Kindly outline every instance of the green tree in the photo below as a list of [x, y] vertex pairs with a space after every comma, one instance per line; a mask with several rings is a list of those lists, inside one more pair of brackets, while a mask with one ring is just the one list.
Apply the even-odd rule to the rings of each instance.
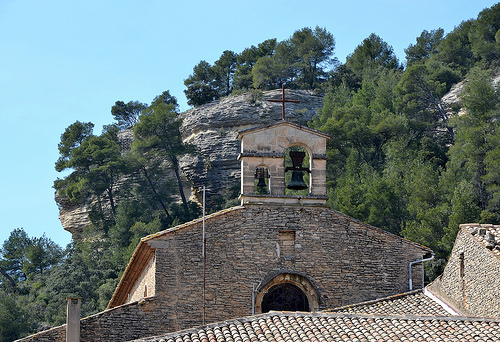
[[179, 107], [178, 104], [176, 97], [171, 95], [168, 89], [161, 94], [157, 96], [153, 99], [153, 103], [162, 103], [166, 105], [173, 105], [174, 109], [177, 110], [178, 110]]
[[449, 150], [449, 161], [442, 179], [448, 189], [456, 189], [448, 194], [452, 209], [450, 215], [449, 231], [444, 243], [450, 248], [458, 230], [458, 224], [468, 221], [489, 221], [498, 222], [498, 216], [496, 200], [498, 187], [500, 183], [496, 177], [497, 173], [496, 168], [500, 167], [500, 160], [497, 154], [497, 147], [499, 131], [498, 115], [499, 111], [499, 93], [497, 87], [493, 85], [491, 73], [477, 68], [472, 68], [462, 93], [461, 100], [465, 110], [465, 114], [454, 118], [453, 123], [456, 130], [455, 143]]
[[379, 67], [390, 69], [396, 69], [400, 67], [399, 61], [393, 51], [393, 48], [386, 43], [378, 36], [373, 33], [360, 44], [357, 46], [353, 53], [347, 56], [346, 61], [346, 66], [352, 70], [358, 75], [362, 75], [369, 71]]
[[217, 83], [217, 87], [218, 97], [230, 96], [233, 88], [233, 80], [236, 68], [237, 56], [234, 52], [229, 50], [225, 50], [219, 59], [215, 63], [213, 68], [216, 75]]
[[27, 335], [30, 331], [30, 320], [28, 314], [24, 308], [18, 304], [14, 295], [0, 292], [0, 341], [4, 341], [6, 342], [15, 340]]
[[91, 122], [85, 123], [77, 121], [68, 127], [67, 127], [64, 132], [61, 136], [61, 140], [58, 146], [60, 156], [57, 161], [55, 167], [58, 172], [68, 168], [72, 158], [72, 154], [73, 150], [79, 147], [86, 139], [92, 135], [94, 126]]
[[461, 77], [465, 76], [468, 71], [474, 64], [471, 44], [469, 38], [469, 34], [473, 25], [473, 20], [465, 21], [456, 26], [453, 31], [449, 33], [442, 39], [437, 48], [438, 53], [433, 56], [435, 60], [442, 62], [442, 64], [458, 73]]
[[442, 96], [450, 90], [451, 86], [459, 81], [459, 75], [450, 69], [438, 62], [431, 62], [424, 64], [416, 64], [407, 68], [395, 91], [401, 96], [400, 105], [400, 109], [412, 120], [417, 124], [423, 126], [423, 129], [435, 129], [442, 124], [449, 134], [449, 141], [453, 141], [454, 136], [454, 132], [449, 122], [449, 116], [441, 100]]
[[267, 56], [272, 56], [275, 52], [277, 43], [277, 39], [269, 39], [259, 44], [257, 47], [253, 46], [244, 50], [239, 54], [236, 57], [235, 73], [233, 79], [233, 83], [234, 89], [247, 90], [253, 87], [253, 79], [252, 70], [258, 59]]
[[140, 118], [139, 122], [134, 128], [134, 136], [133, 149], [142, 153], [162, 158], [169, 163], [169, 167], [174, 173], [177, 184], [179, 194], [182, 200], [183, 206], [187, 213], [189, 212], [186, 198], [183, 189], [182, 179], [180, 174], [179, 157], [194, 152], [194, 146], [183, 142], [180, 131], [181, 121], [172, 104], [167, 104], [162, 101], [154, 101], [148, 109], [144, 111]]
[[499, 66], [498, 60], [500, 59], [500, 3], [498, 3], [480, 12], [476, 20], [470, 33], [471, 48], [476, 61], [481, 61], [483, 67]]
[[144, 109], [147, 108], [147, 105], [136, 101], [131, 101], [125, 104], [123, 101], [116, 101], [111, 110], [112, 115], [117, 122], [120, 128], [124, 129], [132, 127], [138, 122], [138, 118]]
[[406, 54], [407, 66], [412, 65], [416, 63], [420, 63], [424, 62], [430, 58], [434, 54], [438, 53], [437, 47], [443, 38], [444, 34], [444, 30], [441, 28], [430, 31], [424, 30], [420, 36], [416, 38], [416, 44], [410, 44], [409, 47], [404, 50]]
[[27, 274], [34, 272], [43, 273], [43, 271], [54, 266], [59, 264], [62, 260], [63, 256], [63, 251], [61, 247], [43, 234], [40, 238], [34, 237], [30, 239], [30, 242], [26, 250], [26, 256], [27, 262], [23, 268], [23, 271]]
[[24, 281], [27, 279], [27, 275], [24, 271], [25, 265], [28, 262], [26, 254], [30, 244], [31, 240], [23, 228], [15, 228], [10, 234], [8, 239], [4, 241], [1, 249], [0, 250], [0, 272], [9, 282], [14, 289], [19, 281]]
[[282, 81], [279, 77], [280, 73], [280, 69], [274, 57], [272, 56], [265, 56], [265, 57], [258, 59], [254, 66], [252, 70], [253, 87], [257, 89], [261, 89], [268, 90], [279, 87], [279, 82]]
[[[124, 168], [124, 163], [121, 153], [121, 149], [118, 139], [119, 128], [115, 125], [104, 126], [103, 133], [99, 136], [87, 135], [71, 148], [67, 156], [62, 154], [56, 165], [56, 170], [60, 172], [66, 170], [72, 171], [66, 178], [55, 180], [54, 186], [62, 196], [67, 196], [72, 202], [93, 204], [92, 208], [94, 221], [103, 223], [105, 228], [109, 225], [109, 221], [113, 222], [116, 212], [115, 185], [122, 175]], [[61, 144], [63, 147], [67, 144], [63, 133]], [[67, 132], [71, 132], [75, 128], [74, 124], [67, 128]], [[110, 214], [105, 208], [109, 204]]]
[[299, 70], [299, 78], [298, 82], [300, 88], [314, 89], [326, 80], [326, 69], [330, 67], [334, 61], [332, 58], [335, 45], [335, 40], [332, 34], [326, 31], [326, 29], [317, 26], [314, 30], [307, 27], [294, 32], [289, 41], [297, 59], [296, 64], [294, 68]]
[[218, 99], [217, 84], [216, 74], [214, 71], [212, 66], [206, 61], [203, 60], [193, 68], [193, 73], [184, 81], [184, 85], [188, 88], [184, 92], [187, 98], [187, 104], [194, 106], [199, 106], [212, 101]]

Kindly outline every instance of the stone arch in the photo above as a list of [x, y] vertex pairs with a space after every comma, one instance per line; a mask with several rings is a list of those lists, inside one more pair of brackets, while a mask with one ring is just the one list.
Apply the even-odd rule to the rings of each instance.
[[306, 144], [300, 141], [296, 141], [289, 144], [289, 146], [284, 149], [285, 152], [289, 150], [291, 147], [295, 146], [299, 146], [305, 149], [307, 152], [309, 156], [309, 158], [312, 158], [313, 152], [310, 147]]
[[310, 281], [305, 277], [299, 274], [291, 273], [281, 273], [264, 282], [257, 289], [257, 293], [255, 297], [255, 313], [262, 313], [262, 309], [264, 297], [271, 291], [275, 290], [279, 285], [288, 284], [292, 285], [302, 292], [307, 299], [308, 307], [308, 311], [319, 311], [319, 297], [317, 291]]

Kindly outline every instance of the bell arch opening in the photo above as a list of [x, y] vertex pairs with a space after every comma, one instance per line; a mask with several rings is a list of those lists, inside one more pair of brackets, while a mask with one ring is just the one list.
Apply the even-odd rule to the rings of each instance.
[[285, 166], [285, 194], [295, 196], [306, 196], [309, 194], [311, 187], [311, 166], [310, 153], [304, 146], [298, 145], [291, 145], [285, 152], [285, 158], [284, 162]]
[[255, 298], [255, 313], [264, 313], [272, 310], [277, 311], [315, 311], [319, 310], [319, 302], [317, 292], [308, 279], [298, 274], [284, 273], [280, 273], [262, 286], [258, 286]]
[[254, 178], [254, 193], [257, 194], [269, 194], [270, 192], [270, 173], [268, 168], [264, 165], [260, 165], [255, 169]]

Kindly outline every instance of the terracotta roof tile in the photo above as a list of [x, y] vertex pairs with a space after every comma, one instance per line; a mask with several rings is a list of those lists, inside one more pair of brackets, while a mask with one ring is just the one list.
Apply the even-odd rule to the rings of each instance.
[[364, 302], [337, 308], [326, 310], [328, 312], [364, 314], [395, 315], [435, 316], [450, 316], [450, 314], [439, 304], [424, 294], [422, 290], [416, 290], [409, 292], [371, 301]]
[[284, 342], [300, 342], [305, 341], [318, 342], [341, 341], [345, 340], [352, 341], [500, 341], [500, 320], [480, 318], [407, 316], [398, 315], [388, 316], [364, 315], [341, 313], [271, 312], [266, 314], [227, 321], [168, 334], [162, 336], [146, 338], [136, 341], [163, 342], [252, 342], [265, 342], [269, 341]]
[[500, 225], [484, 224], [464, 224], [460, 226], [465, 228], [468, 232], [474, 236], [489, 249], [498, 257], [500, 257]]

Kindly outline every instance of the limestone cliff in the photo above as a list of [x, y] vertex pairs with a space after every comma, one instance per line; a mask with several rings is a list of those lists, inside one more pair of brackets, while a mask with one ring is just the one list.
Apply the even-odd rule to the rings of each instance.
[[[252, 127], [268, 125], [280, 121], [282, 114], [282, 107], [280, 103], [274, 103], [266, 101], [272, 99], [281, 99], [281, 89], [260, 93], [248, 93], [223, 99], [197, 108], [191, 109], [182, 114], [183, 122], [182, 131], [185, 140], [195, 145], [198, 151], [196, 155], [184, 157], [181, 161], [182, 171], [192, 183], [195, 195], [205, 185], [209, 196], [220, 196], [224, 190], [240, 186], [240, 163], [237, 159], [240, 148], [240, 142], [237, 137], [239, 131]], [[322, 97], [311, 92], [286, 90], [286, 98], [302, 101], [298, 103], [286, 103], [286, 120], [297, 124], [306, 125], [322, 107]]]
[[[271, 124], [281, 120], [282, 108], [281, 103], [273, 103], [266, 101], [272, 99], [281, 99], [281, 89], [263, 92], [251, 92], [222, 99], [187, 111], [181, 114], [184, 123], [181, 128], [184, 140], [195, 145], [197, 151], [195, 155], [183, 157], [180, 162], [183, 175], [190, 186], [186, 193], [192, 194], [191, 199], [197, 199], [203, 186], [207, 188], [207, 201], [213, 204], [221, 199], [224, 192], [230, 189], [235, 189], [239, 186], [240, 164], [237, 158], [240, 149], [240, 142], [237, 138], [238, 132], [244, 129]], [[286, 90], [286, 99], [300, 100], [300, 103], [286, 103], [286, 120], [297, 124], [306, 125], [322, 107], [324, 98], [309, 91]], [[79, 205], [73, 205], [56, 195], [56, 199], [60, 212], [60, 219], [64, 229], [72, 233], [74, 237], [84, 231], [90, 224], [85, 206]], [[128, 130], [121, 133], [120, 138], [124, 151], [129, 149], [132, 138], [132, 132]]]

